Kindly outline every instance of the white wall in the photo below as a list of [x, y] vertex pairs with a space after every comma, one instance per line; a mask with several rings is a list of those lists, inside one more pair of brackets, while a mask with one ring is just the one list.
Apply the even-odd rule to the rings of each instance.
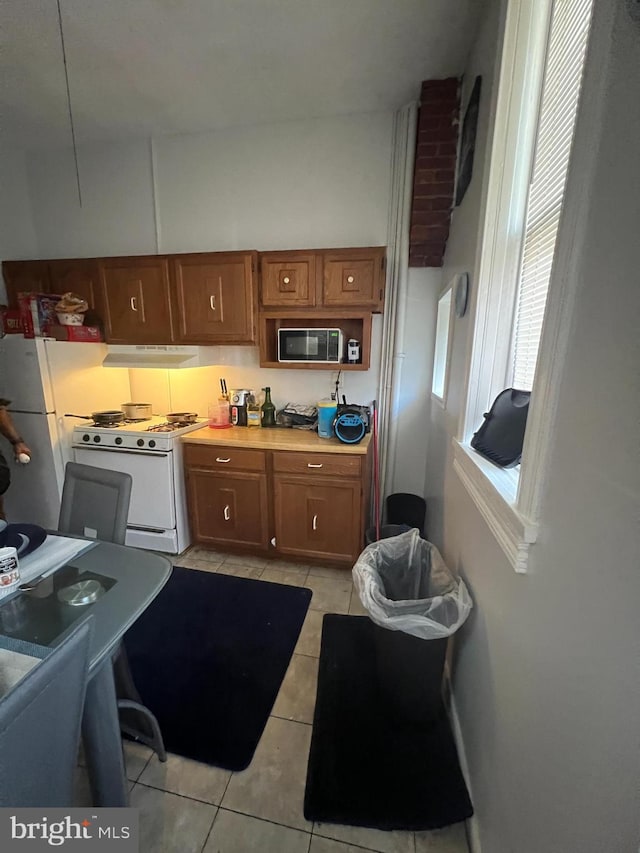
[[72, 152], [68, 149], [34, 152], [26, 158], [31, 207], [38, 241], [39, 256], [43, 258], [138, 254], [157, 252], [154, 219], [153, 187], [149, 141], [142, 140], [79, 147], [78, 163], [82, 196], [82, 208], [79, 204], [76, 177]]
[[[83, 205], [79, 207], [71, 151], [40, 152], [27, 157], [27, 177], [39, 257], [75, 257], [146, 253], [384, 245], [387, 241], [387, 214], [390, 177], [392, 113], [387, 112], [250, 127], [193, 135], [167, 136], [147, 140], [80, 147], [79, 164]], [[188, 380], [135, 372], [132, 387], [162, 412], [169, 403], [205, 413], [207, 404], [218, 394], [218, 377], [224, 374], [230, 387], [259, 388], [271, 384], [278, 405], [292, 400], [312, 403], [330, 393], [330, 371], [259, 370], [256, 348], [233, 348], [225, 368], [196, 371]], [[382, 321], [376, 316], [374, 323], [370, 371], [344, 373], [344, 392], [352, 402], [368, 402], [377, 396]]]
[[441, 289], [442, 275], [440, 268], [410, 268], [408, 278], [407, 302], [403, 335], [404, 341], [397, 430], [397, 445], [391, 482], [387, 484], [387, 493], [405, 492], [421, 495], [425, 478], [429, 429], [430, 397], [433, 362], [433, 347], [438, 297]]
[[[0, 259], [27, 257], [37, 257], [38, 253], [37, 237], [29, 197], [26, 164], [24, 153], [4, 149], [0, 158]], [[6, 301], [6, 288], [0, 275], [0, 304]]]
[[159, 137], [154, 143], [157, 161], [157, 191], [160, 231], [160, 251], [168, 252], [256, 248], [260, 250], [317, 247], [385, 245], [391, 150], [391, 113], [363, 115], [282, 123], [188, 136]]
[[[640, 420], [639, 351], [640, 296], [637, 224], [640, 219], [640, 174], [636, 155], [640, 130], [640, 38], [619, 2], [613, 44], [608, 44], [606, 18], [611, 4], [596, 4], [593, 39], [609, 57], [608, 67], [588, 61], [584, 100], [595, 97], [603, 74], [607, 87], [604, 123], [600, 128], [578, 126], [576, 146], [600, 146], [595, 174], [569, 174], [567, 199], [586, 183], [592, 193], [578, 278], [578, 294], [563, 373], [560, 402], [552, 431], [553, 455], [543, 500], [539, 540], [532, 549], [528, 575], [516, 575], [451, 467], [450, 440], [456, 429], [472, 315], [456, 323], [449, 413], [433, 411], [426, 488], [432, 520], [432, 536], [442, 546], [446, 560], [465, 576], [477, 606], [459, 636], [453, 687], [463, 733], [482, 848], [485, 853], [627, 853], [638, 850], [640, 774], [640, 652], [638, 607], [640, 600], [640, 492], [637, 437]], [[469, 66], [469, 78], [484, 73], [480, 142], [472, 186], [454, 218], [444, 273], [473, 268], [481, 209], [482, 169], [493, 64], [501, 28], [498, 2], [492, 2]]]

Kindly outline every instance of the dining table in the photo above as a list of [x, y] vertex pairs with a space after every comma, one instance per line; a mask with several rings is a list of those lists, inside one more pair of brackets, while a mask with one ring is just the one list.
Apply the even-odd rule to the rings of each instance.
[[[91, 543], [91, 547], [28, 589], [0, 602], [0, 636], [34, 647], [53, 648], [63, 640], [77, 624], [91, 614], [93, 625], [89, 657], [89, 671], [82, 725], [82, 737], [93, 803], [97, 807], [122, 807], [128, 805], [129, 800], [113, 671], [112, 658], [127, 631], [151, 603], [168, 581], [173, 567], [170, 560], [160, 553], [100, 541]], [[73, 601], [69, 590], [79, 591]]]

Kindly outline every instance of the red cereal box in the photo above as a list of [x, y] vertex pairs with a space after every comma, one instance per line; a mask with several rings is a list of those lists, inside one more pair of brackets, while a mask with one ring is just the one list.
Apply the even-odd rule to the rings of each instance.
[[57, 322], [55, 306], [61, 299], [60, 295], [35, 293], [19, 293], [18, 299], [25, 338], [32, 338], [38, 336], [45, 336], [49, 334], [49, 328]]

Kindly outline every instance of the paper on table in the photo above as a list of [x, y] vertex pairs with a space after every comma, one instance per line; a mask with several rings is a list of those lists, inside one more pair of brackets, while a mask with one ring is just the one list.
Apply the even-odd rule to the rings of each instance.
[[[23, 558], [19, 558], [20, 576], [20, 584], [24, 584], [29, 582], [40, 575], [48, 575], [65, 565], [73, 558], [96, 546], [97, 542], [49, 534], [45, 540], [34, 552]], [[0, 599], [16, 591], [16, 588], [5, 591], [0, 591]]]

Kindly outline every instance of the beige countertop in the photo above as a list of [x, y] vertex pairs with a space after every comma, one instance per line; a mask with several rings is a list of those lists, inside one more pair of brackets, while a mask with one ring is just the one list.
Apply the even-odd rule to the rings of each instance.
[[366, 455], [371, 439], [371, 433], [367, 434], [359, 444], [345, 444], [334, 437], [329, 439], [320, 438], [315, 431], [298, 430], [289, 428], [233, 427], [226, 429], [213, 429], [206, 427], [187, 433], [181, 437], [182, 442], [190, 444], [207, 444], [220, 446], [241, 447], [256, 449]]

